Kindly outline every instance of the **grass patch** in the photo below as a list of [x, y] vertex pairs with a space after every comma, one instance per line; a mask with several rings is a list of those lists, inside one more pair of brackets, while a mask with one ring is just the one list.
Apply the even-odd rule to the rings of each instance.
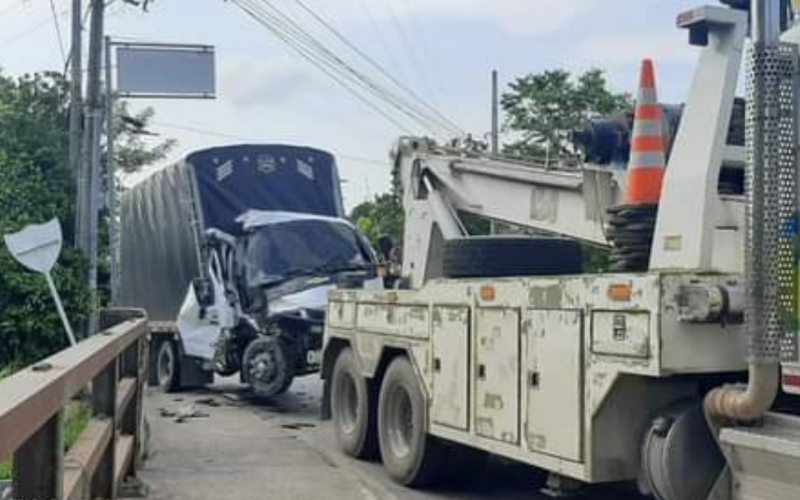
[[11, 375], [20, 369], [14, 364], [10, 364], [0, 368], [0, 380], [1, 380]]
[[0, 481], [5, 481], [11, 479], [12, 467], [12, 462], [10, 458], [1, 462], [0, 463]]
[[69, 450], [79, 437], [88, 424], [92, 417], [92, 411], [90, 405], [82, 401], [72, 401], [66, 407], [64, 435], [64, 444], [65, 450]]
[[[64, 445], [65, 451], [70, 449], [77, 440], [92, 418], [92, 411], [90, 405], [82, 401], [73, 401], [67, 404], [65, 411], [64, 436]], [[0, 462], [0, 481], [11, 479], [12, 470], [13, 466], [11, 458]]]
[[[0, 461], [0, 480], [8, 480], [11, 478], [11, 474], [12, 464], [10, 459]], [[4, 367], [0, 371], [0, 381], [5, 378], [9, 376], [14, 371], [13, 366], [9, 365]]]

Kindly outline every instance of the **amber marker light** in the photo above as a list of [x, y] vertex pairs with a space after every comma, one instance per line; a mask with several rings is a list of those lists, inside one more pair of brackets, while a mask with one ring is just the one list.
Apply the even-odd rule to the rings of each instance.
[[623, 302], [627, 302], [631, 300], [632, 294], [632, 289], [631, 285], [627, 284], [622, 284], [619, 283], [615, 284], [611, 284], [608, 288], [607, 292], [608, 298], [614, 301]]
[[484, 285], [480, 288], [480, 296], [481, 300], [488, 302], [494, 301], [496, 297], [496, 288], [492, 285], [488, 284]]

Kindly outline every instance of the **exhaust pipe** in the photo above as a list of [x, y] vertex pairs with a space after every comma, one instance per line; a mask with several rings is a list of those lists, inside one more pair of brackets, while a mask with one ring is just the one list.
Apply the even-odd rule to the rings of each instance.
[[724, 387], [716, 389], [707, 394], [704, 405], [706, 414], [713, 429], [718, 430], [722, 425], [733, 422], [750, 422], [760, 419], [770, 409], [776, 398], [779, 384], [779, 367], [778, 363], [758, 364], [751, 363], [749, 369], [749, 380], [748, 385], [744, 387], [736, 386]]
[[794, 250], [791, 238], [786, 235], [786, 224], [793, 219], [796, 209], [797, 178], [796, 165], [796, 135], [788, 132], [796, 130], [794, 85], [792, 78], [794, 70], [793, 56], [780, 44], [782, 0], [752, 0], [752, 45], [748, 63], [747, 90], [748, 94], [746, 147], [747, 151], [746, 263], [747, 301], [745, 311], [745, 328], [750, 337], [749, 384], [745, 387], [723, 387], [710, 392], [705, 398], [705, 411], [712, 429], [717, 430], [723, 425], [733, 422], [747, 422], [759, 419], [771, 408], [778, 393], [782, 342], [789, 334], [795, 309], [794, 300], [786, 293], [794, 288], [793, 274]]

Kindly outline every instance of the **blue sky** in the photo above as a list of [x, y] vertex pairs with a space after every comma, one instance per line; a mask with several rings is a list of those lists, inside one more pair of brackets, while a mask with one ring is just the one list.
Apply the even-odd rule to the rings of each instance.
[[[655, 58], [663, 102], [683, 101], [693, 70], [696, 52], [686, 44], [686, 34], [674, 27], [677, 14], [699, 4], [688, 0], [304, 0], [352, 40], [443, 113], [475, 136], [483, 136], [489, 128], [489, 76], [492, 69], [498, 69], [503, 84], [523, 74], [561, 67], [577, 71], [595, 66], [606, 70], [613, 89], [634, 92], [639, 62], [644, 57]], [[347, 93], [306, 62], [298, 58], [268, 32], [231, 3], [223, 0], [154, 0], [149, 13], [142, 13], [117, 1], [110, 8], [109, 35], [134, 40], [211, 44], [217, 47], [219, 99], [212, 101], [136, 101], [133, 108], [151, 104], [157, 112], [156, 132], [180, 140], [173, 159], [195, 149], [238, 141], [233, 139], [188, 131], [196, 129], [265, 142], [300, 143], [328, 149], [339, 156], [348, 206], [389, 188], [388, 150], [401, 131]], [[0, 66], [7, 75], [64, 67], [52, 19], [49, 0], [0, 0]], [[324, 31], [308, 16], [302, 16], [294, 0], [271, 0], [294, 16], [310, 31], [322, 36]], [[68, 0], [53, 0], [65, 37], [69, 32]]]

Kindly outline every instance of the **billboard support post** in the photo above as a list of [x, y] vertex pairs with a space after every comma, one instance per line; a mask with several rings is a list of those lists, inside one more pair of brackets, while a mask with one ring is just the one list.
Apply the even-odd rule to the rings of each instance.
[[[119, 190], [114, 145], [116, 137], [114, 109], [118, 98], [181, 99], [214, 99], [216, 93], [215, 70], [215, 51], [213, 46], [181, 44], [117, 42], [106, 36], [105, 41], [106, 92], [107, 182], [106, 202], [109, 214], [109, 246], [110, 284], [112, 304], [118, 305], [120, 290], [120, 248], [121, 232], [119, 214]], [[116, 66], [113, 62], [116, 48]], [[116, 86], [114, 78], [116, 72]]]

